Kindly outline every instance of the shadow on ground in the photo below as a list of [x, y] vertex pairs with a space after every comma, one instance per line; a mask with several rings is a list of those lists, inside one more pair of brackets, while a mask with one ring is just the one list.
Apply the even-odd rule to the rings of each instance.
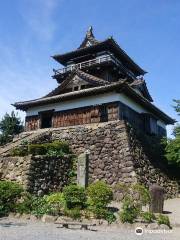
[[13, 226], [18, 227], [25, 226], [28, 224], [26, 223], [18, 223], [10, 222], [11, 221], [7, 222], [0, 223], [0, 227], [8, 227], [6, 228], [11, 227], [15, 227]]

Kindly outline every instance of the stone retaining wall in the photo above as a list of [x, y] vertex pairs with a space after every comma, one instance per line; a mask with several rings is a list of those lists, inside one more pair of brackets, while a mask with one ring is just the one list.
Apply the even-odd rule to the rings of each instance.
[[[55, 140], [60, 139], [68, 141], [73, 151], [78, 155], [88, 150], [90, 152], [89, 159], [89, 172], [90, 182], [97, 180], [105, 180], [108, 184], [113, 185], [119, 182], [124, 183], [129, 183], [129, 184], [138, 182], [145, 184], [148, 188], [152, 183], [157, 183], [165, 188], [166, 197], [176, 196], [178, 192], [178, 185], [175, 178], [168, 176], [168, 171], [167, 166], [164, 166], [159, 147], [159, 139], [155, 139], [152, 137], [143, 135], [140, 139], [138, 134], [123, 121], [115, 121], [111, 122], [91, 125], [87, 125], [58, 129], [53, 129], [52, 134], [52, 139]], [[156, 155], [150, 151], [154, 148], [156, 149]], [[148, 142], [144, 140], [148, 138]], [[151, 150], [147, 151], [147, 149]]]
[[49, 192], [58, 191], [62, 190], [63, 186], [67, 184], [69, 180], [69, 173], [72, 168], [72, 159], [68, 156], [62, 157], [36, 156], [32, 156], [31, 155], [24, 157], [0, 157], [0, 179], [3, 179], [12, 181], [16, 181], [19, 183], [24, 185], [25, 189], [32, 193], [42, 195], [40, 194], [45, 194]]
[[3, 179], [12, 181], [16, 181], [19, 183], [25, 185], [23, 186], [27, 186], [28, 182], [28, 177], [31, 160], [31, 157], [29, 156], [25, 157], [0, 157], [0, 179]]
[[52, 140], [59, 140], [59, 139], [68, 141], [73, 152], [77, 155], [89, 151], [89, 171], [90, 183], [98, 179], [105, 179], [107, 183], [111, 185], [120, 182], [132, 183], [136, 181], [136, 176], [135, 172], [133, 168], [133, 164], [130, 153], [129, 148], [128, 137], [125, 123], [122, 121], [116, 121], [116, 122], [96, 124], [92, 125], [85, 125], [76, 127], [57, 129], [53, 129], [52, 134]]
[[[148, 186], [153, 183], [157, 183], [165, 188], [167, 198], [168, 197], [172, 197], [177, 195], [178, 191], [178, 186], [176, 180], [168, 174], [168, 169], [163, 163], [159, 146], [156, 141], [151, 141], [154, 137], [146, 136], [140, 138], [132, 128], [128, 127], [124, 121], [114, 121], [110, 122], [85, 125], [51, 129], [46, 137], [49, 140], [67, 140], [72, 150], [77, 156], [82, 153], [88, 150], [89, 154], [89, 183], [98, 180], [105, 180], [108, 184], [113, 185], [119, 182], [124, 183], [134, 183], [139, 182]], [[51, 159], [43, 157], [36, 157], [29, 159], [29, 157], [19, 158], [4, 157], [0, 159], [0, 172], [1, 178], [16, 180], [27, 183], [26, 184], [32, 192], [36, 192], [41, 191], [45, 192], [49, 190], [60, 189], [67, 183], [67, 173], [70, 166], [68, 162], [62, 159]], [[156, 156], [151, 150], [156, 148]], [[144, 140], [148, 138], [148, 142]], [[150, 152], [146, 150], [150, 148]]]

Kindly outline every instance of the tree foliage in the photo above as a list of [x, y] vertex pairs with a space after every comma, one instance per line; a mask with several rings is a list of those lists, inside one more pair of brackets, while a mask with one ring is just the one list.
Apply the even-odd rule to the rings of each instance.
[[8, 142], [10, 142], [15, 134], [19, 134], [23, 129], [23, 125], [20, 118], [13, 110], [11, 113], [11, 114], [6, 113], [0, 122], [0, 133], [1, 131], [0, 138], [0, 145], [3, 145], [7, 143]]
[[[174, 128], [173, 132], [174, 138], [172, 139], [168, 139], [167, 144], [165, 149], [166, 151], [166, 158], [168, 159], [169, 163], [177, 165], [179, 168], [180, 166], [180, 124], [177, 123], [175, 127]], [[180, 115], [180, 100], [174, 100], [175, 104], [174, 108], [178, 115], [179, 117]]]
[[173, 100], [176, 104], [174, 107], [178, 115], [180, 116], [180, 100]]

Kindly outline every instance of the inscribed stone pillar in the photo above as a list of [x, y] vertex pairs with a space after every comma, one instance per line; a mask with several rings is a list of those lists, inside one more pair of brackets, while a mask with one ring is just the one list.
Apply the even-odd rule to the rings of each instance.
[[86, 153], [83, 153], [78, 156], [77, 174], [77, 184], [81, 186], [86, 187], [88, 186], [88, 171], [89, 159], [89, 155], [86, 151]]
[[149, 191], [150, 190], [151, 201], [150, 204], [150, 208], [149, 210], [154, 213], [163, 213], [164, 197], [164, 191], [163, 187], [162, 187], [158, 185], [154, 184], [150, 187]]

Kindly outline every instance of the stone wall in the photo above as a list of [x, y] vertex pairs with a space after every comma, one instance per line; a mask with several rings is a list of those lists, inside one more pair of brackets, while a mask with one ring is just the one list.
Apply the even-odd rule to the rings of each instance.
[[30, 192], [42, 194], [40, 193], [46, 193], [56, 191], [61, 191], [63, 187], [64, 186], [68, 183], [69, 179], [69, 172], [71, 171], [72, 167], [72, 160], [70, 157], [66, 156], [59, 158], [60, 157], [39, 156], [32, 156], [31, 159], [31, 163], [29, 171], [29, 179], [28, 188]]
[[3, 179], [13, 181], [17, 181], [17, 182], [26, 186], [28, 185], [28, 176], [31, 159], [32, 158], [28, 156], [26, 157], [0, 157], [0, 179]]
[[136, 181], [135, 171], [133, 169], [133, 163], [130, 155], [129, 148], [128, 137], [125, 124], [122, 120], [109, 123], [103, 123], [90, 125], [86, 125], [74, 127], [55, 129], [52, 132], [52, 139], [55, 140], [59, 140], [59, 139], [68, 141], [73, 152], [78, 155], [88, 150], [90, 152], [89, 157], [89, 171], [90, 183], [98, 179], [105, 179], [109, 185], [114, 184], [120, 181], [122, 182], [131, 183]]
[[11, 181], [15, 181], [21, 184], [30, 192], [36, 194], [45, 194], [49, 192], [56, 191], [61, 191], [64, 185], [68, 184], [69, 178], [69, 173], [72, 168], [72, 158], [68, 156], [61, 157], [37, 156], [32, 156], [31, 155], [24, 157], [0, 157], [0, 179], [10, 180]]
[[[166, 197], [176, 196], [178, 192], [178, 185], [176, 179], [168, 174], [168, 170], [163, 161], [160, 150], [159, 139], [144, 135], [140, 138], [138, 134], [123, 121], [114, 121], [112, 122], [66, 128], [57, 129], [53, 129], [52, 134], [52, 139], [55, 140], [60, 139], [68, 141], [73, 151], [78, 155], [88, 150], [90, 152], [89, 159], [89, 181], [92, 182], [98, 179], [101, 180], [105, 180], [108, 184], [113, 185], [119, 182], [124, 183], [135, 183], [137, 182], [145, 184], [148, 188], [152, 183], [157, 183], [165, 188], [166, 193]], [[155, 148], [156, 156], [151, 150]]]
[[[169, 197], [176, 196], [178, 192], [178, 186], [176, 180], [169, 173], [166, 166], [161, 158], [161, 154], [157, 140], [152, 137], [143, 135], [141, 137], [123, 121], [117, 121], [83, 125], [51, 129], [45, 139], [41, 139], [41, 141], [36, 140], [37, 142], [55, 140], [63, 140], [68, 141], [72, 150], [77, 156], [82, 153], [88, 150], [89, 154], [89, 183], [98, 180], [105, 180], [108, 184], [113, 185], [119, 182], [124, 183], [134, 183], [139, 182], [148, 186], [155, 182], [164, 187], [166, 192], [166, 196]], [[67, 175], [70, 165], [66, 159], [51, 159], [42, 157], [35, 157], [30, 159], [26, 156], [23, 161], [22, 158], [17, 158], [5, 157], [0, 159], [0, 166], [1, 178], [19, 180], [26, 183], [31, 192], [36, 192], [41, 191], [45, 192], [49, 190], [60, 189], [67, 183]], [[156, 154], [151, 150], [156, 149]]]
[[179, 186], [178, 185], [178, 180], [179, 178], [172, 173], [172, 169], [164, 158], [164, 150], [161, 144], [161, 140], [157, 137], [153, 136], [148, 136], [137, 130], [135, 130], [129, 126], [127, 126], [127, 130], [129, 138], [129, 144], [131, 155], [133, 160], [133, 164], [137, 179], [138, 182], [144, 184], [148, 187], [153, 184], [157, 184], [165, 189], [166, 197], [170, 198], [177, 195]]

